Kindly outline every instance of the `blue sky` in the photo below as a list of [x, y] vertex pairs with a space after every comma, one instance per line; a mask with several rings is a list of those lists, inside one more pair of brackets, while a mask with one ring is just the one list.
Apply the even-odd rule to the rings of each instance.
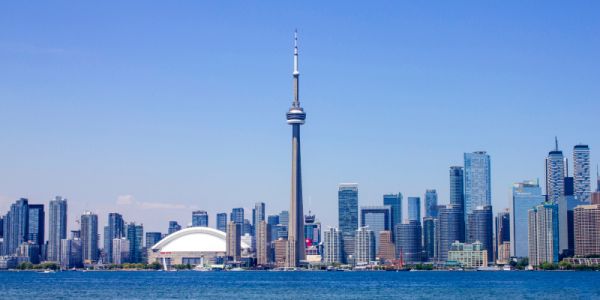
[[448, 202], [448, 166], [462, 164], [463, 152], [486, 150], [492, 157], [492, 189], [494, 210], [507, 208], [512, 182], [544, 177], [544, 158], [557, 136], [568, 158], [575, 143], [590, 144], [594, 166], [598, 161], [596, 151], [599, 147], [598, 116], [600, 109], [600, 3], [594, 1], [557, 2], [553, 1], [447, 1], [419, 2], [381, 1], [376, 3], [259, 1], [102, 2], [56, 1], [0, 4], [0, 158], [0, 213], [4, 214], [10, 203], [19, 197], [28, 197], [32, 203], [45, 203], [56, 194], [69, 198], [70, 225], [84, 209], [100, 213], [102, 226], [109, 211], [121, 211], [127, 220], [145, 223], [146, 230], [166, 231], [168, 220], [190, 223], [192, 209], [208, 209], [213, 225], [215, 213], [242, 206], [249, 211], [255, 201], [266, 201], [269, 214], [289, 207], [291, 131], [284, 118], [292, 99], [292, 38], [295, 27], [300, 33], [301, 102], [308, 114], [302, 135], [305, 207], [314, 211], [325, 225], [337, 225], [337, 183], [359, 182], [360, 205], [379, 204], [383, 193], [401, 192], [406, 196], [423, 196], [426, 188], [438, 189], [441, 204]]

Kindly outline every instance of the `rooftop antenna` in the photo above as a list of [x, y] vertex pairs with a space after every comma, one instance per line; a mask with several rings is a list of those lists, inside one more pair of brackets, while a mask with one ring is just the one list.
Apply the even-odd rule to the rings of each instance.
[[556, 135], [555, 138], [555, 150], [558, 151], [558, 140]]

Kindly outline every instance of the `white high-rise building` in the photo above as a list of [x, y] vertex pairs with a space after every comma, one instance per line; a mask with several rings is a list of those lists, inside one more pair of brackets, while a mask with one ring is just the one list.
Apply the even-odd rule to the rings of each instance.
[[323, 252], [323, 262], [328, 264], [335, 263], [341, 263], [342, 256], [341, 233], [337, 228], [331, 228], [328, 229], [323, 232], [323, 246], [324, 244]]
[[552, 263], [558, 263], [559, 251], [559, 234], [557, 234], [558, 228], [558, 208], [556, 204], [548, 203], [541, 204], [529, 210], [528, 227], [529, 235], [529, 247], [528, 252], [529, 260], [529, 264], [533, 266], [538, 266], [545, 262]]
[[565, 183], [566, 171], [565, 160], [562, 152], [558, 148], [558, 142], [555, 138], [555, 149], [549, 152], [548, 156], [546, 159], [546, 193], [547, 201], [558, 206], [558, 220], [560, 243], [559, 247], [560, 251], [567, 250], [568, 248], [568, 233], [567, 210], [567, 202], [565, 196]]
[[355, 246], [355, 262], [358, 264], [367, 264], [370, 262], [375, 260], [376, 247], [375, 242], [375, 236], [373, 231], [368, 229], [368, 227], [361, 227], [356, 231]]

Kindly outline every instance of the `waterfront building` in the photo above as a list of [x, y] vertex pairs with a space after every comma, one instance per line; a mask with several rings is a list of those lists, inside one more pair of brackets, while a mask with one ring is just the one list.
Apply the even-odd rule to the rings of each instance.
[[27, 258], [27, 261], [33, 264], [39, 264], [40, 262], [40, 249], [39, 245], [30, 241], [26, 242], [24, 242], [18, 247], [17, 251], [16, 256], [20, 258]]
[[464, 242], [465, 234], [464, 212], [462, 206], [453, 204], [440, 207], [439, 214], [439, 247], [438, 260], [443, 261], [447, 261], [447, 256], [451, 246], [455, 241]]
[[150, 249], [162, 239], [162, 233], [160, 232], [146, 232], [145, 235], [145, 247], [146, 249]]
[[130, 258], [129, 256], [131, 252], [130, 249], [130, 242], [127, 238], [124, 237], [120, 238], [116, 238], [112, 240], [112, 263], [118, 265], [130, 262]]
[[43, 204], [28, 204], [28, 223], [27, 240], [37, 245], [38, 245], [38, 250], [44, 245], [45, 241], [45, 213]]
[[323, 262], [327, 264], [338, 263], [342, 263], [342, 256], [343, 252], [342, 247], [342, 235], [340, 231], [336, 228], [331, 227], [324, 231], [323, 236], [323, 241], [324, 245], [323, 252]]
[[209, 217], [207, 212], [203, 210], [192, 211], [192, 226], [195, 227], [208, 227], [209, 225]]
[[293, 89], [293, 100], [292, 105], [286, 115], [287, 123], [292, 126], [292, 165], [290, 211], [290, 223], [288, 227], [288, 251], [289, 255], [286, 260], [288, 267], [296, 267], [300, 260], [304, 260], [305, 256], [304, 223], [303, 201], [302, 194], [302, 188], [300, 144], [300, 126], [305, 123], [306, 114], [300, 104], [299, 95], [299, 75], [297, 35], [295, 33], [294, 52]]
[[97, 262], [99, 259], [99, 250], [98, 241], [99, 237], [98, 226], [98, 216], [88, 211], [81, 215], [80, 224], [82, 251], [82, 257], [84, 262], [88, 263]]
[[379, 248], [379, 232], [391, 230], [391, 219], [392, 215], [390, 206], [382, 206], [365, 206], [360, 208], [360, 227], [368, 227], [374, 234], [375, 247], [376, 247], [374, 251], [377, 252]]
[[133, 222], [126, 225], [126, 237], [129, 242], [129, 253], [128, 258], [130, 263], [141, 263], [143, 259], [142, 255], [143, 241], [143, 224], [137, 224]]
[[82, 247], [80, 238], [67, 239], [65, 238], [60, 240], [59, 255], [59, 259], [61, 269], [79, 268], [83, 266]]
[[286, 267], [287, 262], [286, 260], [288, 256], [288, 244], [289, 246], [287, 239], [282, 238], [278, 238], [274, 243], [274, 250], [275, 266], [278, 267]]
[[511, 250], [510, 241], [503, 241], [497, 248], [497, 258], [496, 263], [502, 265], [504, 265], [509, 264], [511, 256], [510, 253]]
[[60, 260], [61, 240], [67, 238], [67, 200], [57, 195], [49, 204], [50, 215], [49, 218], [49, 236], [47, 254], [47, 260], [57, 262]]
[[168, 232], [168, 234], [171, 234], [178, 231], [182, 229], [181, 225], [179, 225], [177, 221], [169, 221]]
[[519, 258], [528, 257], [529, 242], [528, 233], [528, 217], [530, 209], [544, 202], [545, 200], [538, 182], [532, 180], [515, 183], [513, 186], [512, 191], [511, 224], [510, 228], [511, 256], [517, 257]]
[[[574, 219], [574, 209], [578, 206], [583, 205], [587, 205], [590, 203], [586, 201], [580, 201], [580, 198], [575, 196], [574, 182], [574, 178], [567, 176], [564, 181], [565, 185], [564, 190], [564, 199], [566, 203], [567, 207], [567, 238], [568, 236], [567, 251], [563, 250], [563, 256], [573, 256], [575, 252], [574, 251], [575, 246]], [[567, 171], [568, 174], [568, 168]]]
[[457, 241], [457, 242], [452, 243], [450, 251], [448, 251], [448, 263], [455, 263], [459, 265], [463, 268], [472, 269], [472, 268], [487, 267], [488, 265], [488, 251], [484, 249], [483, 245], [479, 242], [475, 242], [470, 244], [466, 243], [462, 243]]
[[114, 256], [112, 252], [113, 248], [113, 239], [119, 239], [125, 236], [125, 223], [121, 214], [117, 213], [109, 213], [108, 218], [108, 223], [104, 231], [104, 249], [106, 257], [107, 262], [113, 262], [112, 259]]
[[468, 221], [469, 227], [467, 231], [467, 243], [481, 242], [483, 249], [487, 251], [487, 257], [493, 261], [493, 221], [492, 206], [488, 205], [489, 206], [479, 206], [474, 208], [468, 216]]
[[424, 217], [423, 220], [423, 248], [425, 257], [429, 260], [434, 259], [436, 253], [435, 232], [435, 224], [436, 219], [432, 217]]
[[[173, 265], [184, 264], [207, 266], [223, 263], [222, 258], [227, 255], [227, 239], [230, 233], [228, 233], [208, 227], [189, 227], [168, 235], [150, 247], [148, 253], [148, 263], [157, 262], [169, 267]], [[240, 241], [240, 248], [245, 251], [251, 246]]]
[[415, 221], [420, 222], [421, 218], [421, 204], [420, 197], [408, 197], [407, 203], [408, 205], [408, 220], [411, 221]]
[[230, 259], [234, 261], [238, 261], [241, 256], [241, 225], [236, 223], [235, 221], [229, 221], [228, 225], [226, 237], [227, 237], [226, 242], [227, 242], [226, 247], [226, 254]]
[[358, 184], [352, 183], [344, 183], [339, 185], [338, 190], [338, 216], [339, 220], [338, 225], [342, 235], [342, 261], [346, 262], [349, 255], [354, 255], [355, 237], [354, 238], [355, 233], [358, 228]]
[[[498, 213], [495, 219], [495, 238], [496, 236], [495, 242], [496, 256], [495, 256], [497, 260], [500, 259], [501, 251], [505, 251], [505, 249], [500, 250], [500, 246], [507, 242], [510, 242], [510, 214], [507, 208], [505, 211]], [[508, 249], [509, 253], [508, 255], [510, 258], [510, 249]]]
[[594, 256], [600, 255], [600, 205], [596, 204], [590, 205], [582, 205], [575, 208], [574, 215], [575, 255], [579, 257]]
[[565, 160], [562, 152], [558, 148], [558, 142], [555, 138], [555, 149], [549, 152], [548, 156], [546, 159], [546, 196], [548, 202], [558, 205], [559, 244], [559, 251], [568, 251], [568, 232], [567, 209], [567, 205], [565, 197], [565, 178], [567, 176]]
[[392, 239], [395, 238], [393, 234], [395, 230], [395, 225], [402, 223], [402, 193], [396, 194], [387, 194], [383, 195], [383, 205], [390, 207], [391, 213], [391, 223]]
[[28, 217], [29, 219], [28, 199], [22, 198], [11, 204], [10, 209], [4, 217], [3, 228], [2, 255], [14, 255], [21, 244], [26, 241], [29, 225]]
[[574, 193], [576, 198], [580, 201], [588, 203], [590, 202], [591, 187], [590, 164], [590, 150], [588, 145], [579, 144], [574, 146], [573, 153], [574, 175], [573, 173], [574, 181]]
[[217, 222], [216, 229], [222, 231], [222, 232], [226, 232], [227, 228], [227, 214], [225, 213], [218, 213], [216, 217]]
[[421, 223], [418, 221], [406, 221], [396, 227], [396, 256], [404, 262], [409, 264], [420, 263], [422, 260], [423, 255], [422, 248], [422, 232]]
[[547, 203], [541, 204], [529, 210], [529, 236], [529, 264], [533, 266], [538, 266], [545, 262], [554, 263], [558, 263], [559, 253], [559, 243], [558, 214], [558, 204], [548, 202]]
[[438, 195], [436, 190], [434, 189], [428, 189], [425, 193], [425, 217], [429, 217], [436, 218], [438, 217]]
[[382, 263], [389, 263], [396, 259], [395, 245], [392, 238], [392, 231], [381, 231], [379, 234], [379, 244], [380, 242], [378, 253], [377, 251], [377, 256]]
[[243, 226], [244, 220], [244, 209], [242, 208], [233, 208], [230, 214], [230, 222], [233, 222], [237, 224], [238, 225]]
[[491, 174], [490, 157], [484, 150], [471, 153], [464, 153], [464, 188], [465, 210], [465, 215], [469, 214], [478, 207], [489, 206], [491, 205]]
[[256, 256], [258, 265], [267, 265], [269, 262], [268, 258], [269, 250], [269, 246], [271, 243], [271, 239], [270, 232], [271, 234], [270, 225], [265, 220], [261, 220], [257, 225], [256, 230]]
[[366, 227], [359, 227], [355, 235], [355, 253], [354, 260], [356, 264], [368, 264], [375, 260], [376, 247], [375, 246], [375, 237], [374, 232]]

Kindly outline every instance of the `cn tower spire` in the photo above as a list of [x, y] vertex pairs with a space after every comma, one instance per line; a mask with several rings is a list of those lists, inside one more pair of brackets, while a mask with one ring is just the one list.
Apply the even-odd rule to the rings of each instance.
[[298, 36], [297, 29], [294, 33], [294, 66], [293, 75], [294, 81], [293, 79], [294, 89], [294, 101], [292, 106], [295, 107], [300, 107], [299, 98], [299, 65], [298, 58], [299, 60], [298, 45]]

